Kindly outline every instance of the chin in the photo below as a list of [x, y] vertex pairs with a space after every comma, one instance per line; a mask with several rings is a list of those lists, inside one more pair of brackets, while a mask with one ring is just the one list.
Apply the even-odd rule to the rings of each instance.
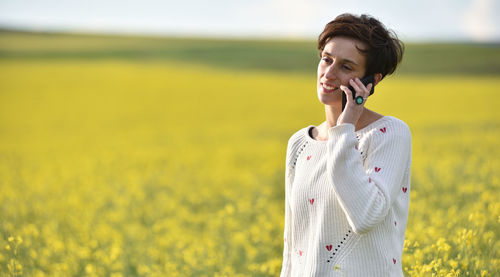
[[318, 101], [325, 105], [334, 105], [342, 102], [341, 97], [339, 94], [340, 93], [335, 92], [331, 94], [325, 94], [321, 92], [318, 92]]

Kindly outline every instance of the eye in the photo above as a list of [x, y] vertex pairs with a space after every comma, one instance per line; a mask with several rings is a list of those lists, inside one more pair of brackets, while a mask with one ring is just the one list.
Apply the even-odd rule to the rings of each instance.
[[345, 70], [350, 71], [352, 70], [349, 66], [345, 65], [342, 66]]
[[327, 57], [322, 57], [321, 60], [326, 62], [330, 62], [330, 59]]

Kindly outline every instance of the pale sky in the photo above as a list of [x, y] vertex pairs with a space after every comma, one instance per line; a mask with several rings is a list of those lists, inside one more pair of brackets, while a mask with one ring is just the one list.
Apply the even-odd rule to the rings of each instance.
[[406, 41], [465, 41], [500, 42], [500, 0], [380, 0], [375, 1], [363, 0], [253, 0], [193, 0], [189, 1], [173, 0], [146, 0], [138, 1], [116, 0], [0, 0], [0, 27], [10, 27], [42, 31], [67, 31], [108, 33], [148, 34], [161, 35], [219, 37], [306, 38], [316, 38], [324, 26], [337, 15], [346, 12], [357, 14], [367, 13], [377, 18]]

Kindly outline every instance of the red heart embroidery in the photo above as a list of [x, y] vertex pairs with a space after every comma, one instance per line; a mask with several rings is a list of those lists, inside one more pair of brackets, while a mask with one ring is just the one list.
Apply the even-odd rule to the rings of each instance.
[[332, 245], [326, 245], [326, 249], [329, 251], [333, 250], [332, 249]]
[[393, 263], [396, 264], [396, 259], [393, 258]]
[[379, 130], [383, 133], [387, 132], [386, 131], [386, 127], [382, 128]]
[[300, 249], [299, 251], [299, 255], [302, 256], [303, 253]]
[[307, 156], [307, 160], [310, 160], [311, 156]]
[[314, 202], [314, 198], [310, 199], [309, 200], [310, 204], [312, 205]]
[[379, 172], [381, 169], [382, 168], [376, 167], [375, 168], [375, 172]]
[[407, 191], [407, 187], [403, 187], [402, 189], [405, 194]]

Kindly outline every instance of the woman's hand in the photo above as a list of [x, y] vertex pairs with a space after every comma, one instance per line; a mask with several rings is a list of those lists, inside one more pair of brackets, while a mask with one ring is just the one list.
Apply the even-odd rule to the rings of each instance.
[[359, 119], [364, 109], [364, 105], [368, 97], [373, 84], [371, 83], [365, 87], [359, 78], [354, 78], [349, 81], [350, 85], [353, 87], [356, 92], [356, 96], [363, 96], [363, 102], [358, 105], [352, 96], [352, 91], [346, 86], [341, 85], [340, 87], [346, 94], [347, 102], [344, 110], [339, 117], [337, 121], [337, 125], [345, 123], [349, 123], [355, 125]]

